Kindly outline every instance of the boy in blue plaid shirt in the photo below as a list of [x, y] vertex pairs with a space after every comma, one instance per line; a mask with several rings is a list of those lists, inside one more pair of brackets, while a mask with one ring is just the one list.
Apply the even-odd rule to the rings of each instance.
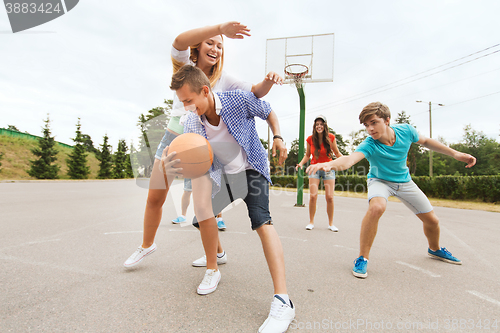
[[[274, 134], [273, 147], [273, 157], [279, 149], [279, 164], [283, 163], [287, 156], [285, 145], [280, 135], [278, 119], [268, 103], [257, 98], [251, 92], [237, 91], [212, 93], [207, 76], [199, 69], [193, 66], [183, 66], [172, 78], [171, 89], [176, 91], [177, 95], [186, 108], [192, 111], [185, 122], [184, 133], [196, 133], [205, 137], [211, 144], [215, 157], [208, 174], [192, 180], [193, 199], [196, 218], [193, 223], [200, 230], [207, 261], [207, 268], [204, 279], [196, 291], [200, 294], [208, 294], [216, 290], [221, 275], [217, 265], [218, 230], [214, 214], [218, 213], [236, 199], [241, 198], [246, 202], [253, 230], [256, 230], [260, 238], [274, 285], [274, 295], [269, 316], [259, 329], [259, 332], [284, 332], [295, 317], [295, 309], [287, 294], [283, 250], [279, 237], [273, 225], [269, 211], [269, 183], [271, 182], [267, 154], [260, 141], [255, 126], [255, 116], [266, 120]], [[167, 155], [165, 150], [162, 160], [164, 172], [174, 174], [180, 170], [175, 167], [174, 153]]]

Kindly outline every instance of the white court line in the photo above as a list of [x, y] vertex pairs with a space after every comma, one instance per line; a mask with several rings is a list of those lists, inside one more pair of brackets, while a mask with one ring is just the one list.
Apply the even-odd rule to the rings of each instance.
[[279, 236], [279, 238], [284, 239], [298, 240], [299, 241], [305, 242], [308, 240], [301, 239], [290, 237], [283, 236]]
[[494, 299], [486, 295], [480, 293], [476, 291], [470, 290], [467, 291], [467, 292], [482, 299], [492, 303], [500, 306], [500, 301]]
[[396, 261], [396, 263], [409, 267], [416, 270], [424, 273], [431, 276], [432, 277], [440, 277], [440, 275], [434, 273], [417, 266], [412, 265], [404, 262], [398, 261]]
[[140, 230], [142, 231], [127, 231], [111, 232], [107, 232], [103, 234], [105, 235], [114, 234], [118, 234], [133, 233], [141, 233], [144, 231]]

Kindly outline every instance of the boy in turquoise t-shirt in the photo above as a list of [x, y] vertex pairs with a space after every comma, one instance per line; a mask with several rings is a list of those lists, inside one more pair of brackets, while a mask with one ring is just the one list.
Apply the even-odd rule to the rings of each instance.
[[413, 141], [427, 148], [452, 157], [467, 164], [467, 169], [475, 165], [476, 159], [471, 155], [454, 150], [435, 140], [419, 135], [413, 126], [406, 124], [398, 124], [390, 126], [390, 111], [387, 106], [379, 102], [374, 102], [367, 105], [362, 111], [359, 116], [360, 123], [364, 125], [369, 135], [351, 155], [338, 158], [332, 161], [309, 166], [306, 171], [309, 174], [313, 174], [320, 170], [328, 171], [333, 170], [346, 170], [364, 158], [370, 162], [370, 169], [367, 177], [369, 208], [362, 222], [360, 237], [360, 251], [359, 256], [354, 262], [353, 275], [360, 278], [367, 278], [367, 264], [370, 250], [377, 232], [378, 222], [385, 211], [388, 196], [396, 196], [423, 222], [424, 232], [429, 244], [428, 253], [431, 257], [447, 262], [460, 265], [461, 261], [455, 257], [445, 248], [439, 246], [439, 238], [440, 234], [439, 221], [427, 197], [416, 185], [412, 180], [406, 163], [408, 151]]

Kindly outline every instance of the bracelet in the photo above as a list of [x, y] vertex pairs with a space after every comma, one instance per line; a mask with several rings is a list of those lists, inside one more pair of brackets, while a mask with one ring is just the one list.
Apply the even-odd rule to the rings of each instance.
[[278, 139], [282, 139], [280, 140], [284, 141], [282, 137], [279, 135], [274, 135], [273, 138], [273, 140]]

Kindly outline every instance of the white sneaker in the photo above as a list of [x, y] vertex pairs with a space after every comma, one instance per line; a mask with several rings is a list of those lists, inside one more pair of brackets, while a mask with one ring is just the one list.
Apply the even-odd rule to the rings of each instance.
[[314, 228], [314, 224], [309, 224], [306, 226], [306, 230], [312, 230]]
[[124, 266], [124, 267], [129, 268], [134, 266], [140, 263], [144, 258], [146, 256], [154, 252], [157, 248], [156, 244], [154, 242], [150, 247], [145, 249], [145, 248], [140, 247], [125, 261]]
[[293, 320], [295, 316], [295, 309], [292, 302], [290, 300], [290, 306], [284, 302], [285, 301], [275, 294], [273, 301], [271, 305], [271, 309], [268, 317], [258, 330], [259, 333], [278, 333], [286, 332], [290, 324]]
[[215, 291], [221, 278], [221, 275], [220, 270], [207, 269], [204, 277], [197, 289], [197, 293], [201, 295], [205, 295], [211, 293]]
[[[204, 256], [196, 260], [192, 263], [192, 266], [197, 267], [206, 267], [207, 263], [206, 256], [205, 254]], [[224, 250], [224, 255], [221, 257], [217, 257], [217, 265], [227, 264], [227, 255]]]
[[336, 226], [332, 225], [327, 227], [329, 228], [328, 229], [334, 232], [338, 232], [339, 230]]

